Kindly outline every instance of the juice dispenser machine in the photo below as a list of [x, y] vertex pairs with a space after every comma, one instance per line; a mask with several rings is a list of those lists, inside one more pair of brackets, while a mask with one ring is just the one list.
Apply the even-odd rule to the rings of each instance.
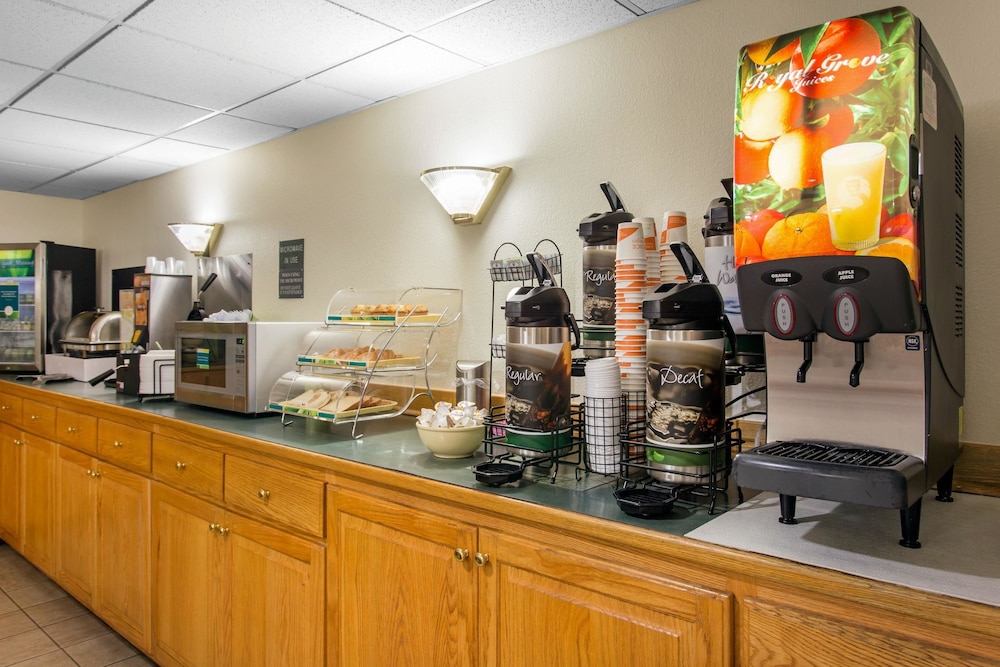
[[900, 510], [903, 547], [918, 548], [921, 497], [936, 483], [938, 500], [950, 501], [953, 466], [958, 454], [964, 386], [964, 237], [963, 111], [954, 85], [920, 20], [899, 7], [831, 22], [743, 47], [740, 60], [735, 145], [735, 236], [738, 292], [746, 329], [765, 332], [768, 443], [735, 456], [732, 475], [739, 486], [779, 493], [782, 523], [794, 523], [797, 495]]

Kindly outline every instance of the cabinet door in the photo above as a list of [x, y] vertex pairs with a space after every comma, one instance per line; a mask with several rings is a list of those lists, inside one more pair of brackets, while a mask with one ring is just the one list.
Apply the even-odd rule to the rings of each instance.
[[23, 464], [23, 554], [36, 566], [51, 576], [55, 575], [54, 558], [54, 485], [56, 445], [52, 442], [27, 433], [22, 433], [24, 463]]
[[20, 431], [4, 423], [0, 423], [0, 538], [19, 552], [22, 548], [22, 462], [23, 444]]
[[[476, 549], [476, 529], [470, 525], [445, 517], [340, 489], [330, 489], [328, 497], [329, 535], [328, 604], [329, 662], [333, 665], [472, 665], [476, 663], [477, 611], [477, 585], [472, 556]], [[531, 660], [522, 664], [547, 664]]]
[[57, 475], [56, 523], [58, 536], [56, 552], [56, 581], [85, 604], [91, 604], [96, 575], [95, 560], [98, 547], [96, 503], [97, 493], [96, 462], [88, 455], [60, 446]]
[[319, 667], [324, 664], [324, 576], [325, 548], [321, 545], [289, 534], [255, 521], [229, 513], [223, 531], [229, 548], [231, 601], [231, 664], [246, 667], [262, 666]]
[[220, 530], [225, 514], [222, 509], [156, 483], [152, 490], [153, 653], [158, 663], [166, 666], [205, 667], [225, 664], [225, 648], [227, 644], [223, 639], [227, 627], [223, 620], [228, 601], [227, 588], [223, 571], [225, 546]]
[[149, 481], [137, 475], [100, 462], [98, 469], [99, 479], [97, 513], [98, 520], [97, 581], [94, 605], [95, 611], [110, 625], [141, 650], [148, 651], [150, 630], [149, 565]]
[[[480, 572], [483, 600], [480, 622], [483, 666], [553, 665], [564, 664], [685, 666], [686, 665], [732, 665], [732, 603], [730, 595], [669, 580], [657, 571], [635, 571], [613, 562], [613, 551], [599, 558], [580, 553], [560, 550], [541, 543], [480, 530], [480, 552], [489, 558]], [[669, 565], [664, 563], [663, 572], [669, 572]]]

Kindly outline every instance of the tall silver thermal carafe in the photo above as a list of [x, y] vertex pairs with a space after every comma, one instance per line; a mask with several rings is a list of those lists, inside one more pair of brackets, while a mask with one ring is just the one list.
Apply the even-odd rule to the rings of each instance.
[[671, 248], [683, 268], [688, 279], [686, 283], [664, 283], [648, 294], [643, 303], [643, 317], [648, 320], [646, 392], [647, 411], [646, 428], [647, 460], [653, 470], [653, 477], [669, 483], [695, 483], [703, 479], [720, 482], [720, 472], [713, 479], [711, 470], [723, 470], [726, 460], [711, 461], [711, 455], [725, 457], [726, 451], [714, 447], [717, 436], [725, 431], [725, 413], [726, 359], [731, 358], [736, 347], [736, 337], [724, 309], [724, 300], [716, 285], [708, 282], [703, 268], [686, 243], [672, 243]]
[[570, 302], [565, 290], [556, 285], [552, 273], [540, 254], [528, 253], [527, 258], [538, 280], [538, 286], [522, 286], [510, 291], [505, 303], [506, 331], [506, 384], [505, 413], [508, 443], [535, 452], [552, 450], [563, 439], [558, 436], [569, 429], [571, 386], [571, 350], [580, 346], [580, 332], [570, 308]]

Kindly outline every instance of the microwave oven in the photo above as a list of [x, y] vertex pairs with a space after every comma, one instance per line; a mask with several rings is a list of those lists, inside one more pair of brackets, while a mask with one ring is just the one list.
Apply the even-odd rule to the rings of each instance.
[[174, 397], [176, 401], [245, 414], [266, 413], [270, 390], [281, 375], [294, 369], [300, 346], [307, 333], [323, 326], [317, 322], [240, 322], [185, 321], [176, 323], [174, 378]]

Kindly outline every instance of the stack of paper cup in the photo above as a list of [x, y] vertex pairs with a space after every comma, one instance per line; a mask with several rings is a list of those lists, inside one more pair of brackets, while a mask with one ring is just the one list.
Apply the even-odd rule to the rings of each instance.
[[670, 242], [687, 242], [687, 224], [686, 213], [682, 211], [669, 211], [663, 214], [663, 222], [657, 237], [660, 279], [661, 283], [676, 282], [687, 282], [683, 269], [670, 248]]
[[657, 234], [655, 226], [655, 220], [650, 217], [635, 218], [634, 220], [642, 224], [643, 230], [644, 245], [646, 253], [646, 280], [648, 290], [656, 287], [660, 284], [659, 255], [657, 245]]
[[616, 355], [621, 371], [622, 391], [644, 391], [645, 381], [647, 321], [642, 317], [642, 303], [648, 290], [646, 271], [647, 264], [644, 235], [641, 222], [632, 221], [618, 224], [616, 259], [616, 310], [615, 339]]
[[618, 362], [614, 357], [589, 360], [585, 367], [585, 386], [584, 390], [585, 408], [584, 421], [587, 462], [590, 470], [602, 474], [610, 474], [618, 472], [621, 458], [620, 439], [621, 413], [621, 380]]

